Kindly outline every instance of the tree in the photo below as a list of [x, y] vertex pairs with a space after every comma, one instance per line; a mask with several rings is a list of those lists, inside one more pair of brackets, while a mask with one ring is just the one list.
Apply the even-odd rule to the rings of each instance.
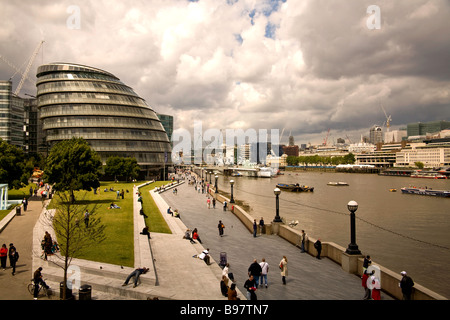
[[29, 167], [25, 166], [25, 156], [22, 150], [18, 147], [10, 144], [1, 139], [0, 140], [0, 182], [7, 183], [9, 188], [13, 188], [17, 189], [21, 188], [23, 184], [27, 184], [32, 171], [28, 171]]
[[116, 181], [118, 176], [124, 177], [126, 181], [134, 179], [138, 177], [140, 169], [135, 158], [131, 157], [125, 157], [112, 156], [107, 159], [106, 163], [105, 172], [107, 175], [114, 176], [114, 180]]
[[100, 158], [96, 152], [88, 144], [84, 139], [80, 138], [71, 138], [73, 139], [61, 141], [52, 147], [46, 163], [45, 178], [50, 184], [54, 184], [53, 188], [57, 191], [69, 191], [72, 201], [75, 201], [74, 195], [74, 191], [81, 190], [85, 190], [89, 191], [100, 186], [99, 178], [102, 165]]
[[424, 163], [422, 162], [416, 162], [414, 163], [417, 168], [419, 169], [423, 169], [424, 167]]
[[[61, 255], [57, 255], [62, 261], [62, 265], [59, 259], [50, 261], [64, 270], [63, 300], [67, 299], [66, 292], [68, 275], [68, 270], [73, 258], [79, 258], [85, 249], [102, 242], [106, 239], [105, 232], [105, 225], [102, 224], [101, 219], [96, 216], [96, 206], [88, 210], [88, 205], [76, 205], [70, 200], [71, 196], [69, 192], [58, 192], [53, 200], [56, 202], [56, 210], [48, 210], [45, 215], [48, 225], [53, 229], [58, 240], [58, 244], [60, 249]], [[89, 211], [89, 219], [88, 224], [84, 224], [84, 212]]]

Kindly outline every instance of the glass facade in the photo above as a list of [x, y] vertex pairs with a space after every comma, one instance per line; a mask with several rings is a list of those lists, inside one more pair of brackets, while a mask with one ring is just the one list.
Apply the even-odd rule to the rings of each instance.
[[21, 98], [13, 94], [12, 89], [12, 81], [0, 81], [0, 138], [9, 143], [24, 149], [24, 126], [25, 122], [24, 113], [24, 99]]
[[104, 164], [109, 156], [135, 157], [142, 170], [147, 172], [146, 176], [152, 176], [157, 171], [163, 168], [165, 156], [170, 160], [171, 146], [168, 136], [160, 120], [151, 107], [129, 87], [121, 82], [119, 78], [108, 72], [92, 67], [73, 64], [57, 63], [39, 66], [37, 73], [37, 90], [38, 106], [48, 147], [57, 142], [75, 137], [83, 137], [101, 157]]

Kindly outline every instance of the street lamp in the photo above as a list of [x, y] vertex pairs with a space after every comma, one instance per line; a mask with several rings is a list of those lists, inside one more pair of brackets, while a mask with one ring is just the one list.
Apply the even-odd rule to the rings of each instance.
[[209, 181], [210, 185], [212, 182], [211, 181], [211, 177], [213, 172], [211, 171], [209, 171], [210, 177], [209, 176]]
[[218, 188], [218, 175], [216, 175], [215, 178], [215, 193], [219, 194], [217, 193], [219, 193]]
[[347, 248], [346, 253], [350, 255], [360, 255], [361, 253], [356, 242], [356, 232], [355, 213], [358, 209], [358, 205], [356, 201], [350, 201], [347, 205], [348, 209], [350, 212], [350, 216], [351, 224], [350, 222], [351, 230], [351, 241]]
[[273, 221], [274, 222], [282, 222], [282, 220], [279, 215], [279, 196], [281, 192], [282, 191], [278, 188], [275, 188], [274, 191], [274, 193], [276, 197], [276, 215]]
[[231, 196], [230, 203], [235, 203], [233, 196], [233, 190], [234, 180], [230, 180], [231, 190]]

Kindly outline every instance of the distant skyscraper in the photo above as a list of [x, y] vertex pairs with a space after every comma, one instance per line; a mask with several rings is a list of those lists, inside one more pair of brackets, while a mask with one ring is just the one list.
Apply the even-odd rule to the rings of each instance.
[[294, 138], [291, 134], [289, 137], [289, 146], [294, 146], [295, 145]]
[[407, 125], [407, 135], [410, 136], [417, 136], [429, 134], [438, 132], [446, 129], [450, 129], [450, 121], [431, 121], [433, 122], [420, 123], [422, 122], [412, 123]]
[[160, 119], [163, 126], [166, 132], [170, 142], [173, 147], [172, 136], [174, 127], [174, 123], [173, 116], [164, 114], [157, 114], [158, 118]]
[[16, 146], [25, 149], [24, 136], [24, 126], [25, 122], [24, 115], [24, 99], [21, 98], [15, 95], [12, 90], [12, 81], [8, 80], [9, 81], [0, 81], [0, 138], [1, 138], [8, 143]]
[[383, 134], [382, 129], [380, 126], [376, 125], [374, 125], [370, 130], [369, 142], [375, 145], [378, 143], [382, 143], [383, 141]]

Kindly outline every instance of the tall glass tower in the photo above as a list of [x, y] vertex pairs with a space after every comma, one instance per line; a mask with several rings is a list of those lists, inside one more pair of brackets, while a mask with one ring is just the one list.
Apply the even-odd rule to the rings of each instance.
[[37, 72], [37, 90], [38, 106], [48, 147], [60, 141], [74, 137], [84, 138], [99, 155], [104, 164], [109, 156], [134, 157], [143, 171], [142, 177], [149, 178], [161, 176], [165, 164], [170, 161], [171, 148], [167, 134], [160, 120], [151, 107], [129, 87], [123, 83], [114, 75], [106, 71], [88, 66], [65, 63], [54, 63], [40, 66]]

